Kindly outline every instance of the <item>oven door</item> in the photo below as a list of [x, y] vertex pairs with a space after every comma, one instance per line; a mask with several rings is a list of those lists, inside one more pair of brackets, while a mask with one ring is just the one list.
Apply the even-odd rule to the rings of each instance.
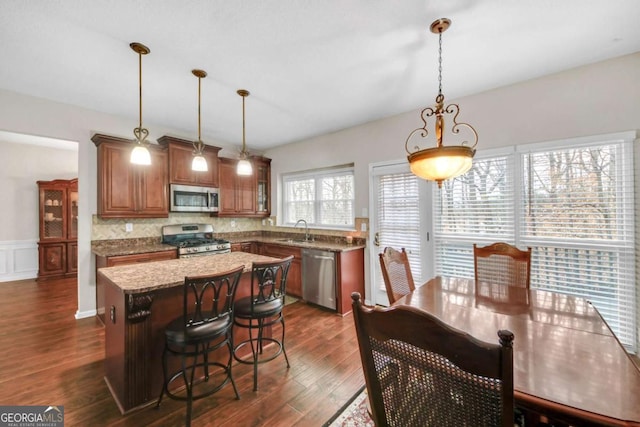
[[181, 254], [180, 253], [179, 258], [183, 259], [187, 258], [191, 258], [203, 256], [209, 256], [223, 254], [229, 253], [232, 251], [229, 249], [222, 249], [224, 250], [206, 251], [202, 252], [190, 253]]
[[211, 187], [204, 187], [185, 185], [171, 184], [170, 188], [171, 204], [170, 210], [173, 212], [218, 212], [219, 204], [219, 189]]

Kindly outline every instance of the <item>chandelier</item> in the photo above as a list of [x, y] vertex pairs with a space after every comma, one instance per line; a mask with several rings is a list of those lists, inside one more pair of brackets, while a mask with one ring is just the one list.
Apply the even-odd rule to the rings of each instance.
[[193, 171], [205, 172], [208, 171], [208, 167], [207, 162], [203, 154], [204, 145], [201, 139], [201, 79], [206, 77], [207, 73], [203, 70], [195, 69], [191, 71], [198, 79], [198, 140], [193, 143], [194, 149], [194, 155], [191, 167]]
[[[439, 89], [435, 107], [428, 107], [421, 111], [421, 118], [424, 123], [423, 127], [413, 130], [409, 135], [405, 143], [405, 149], [408, 154], [411, 172], [421, 178], [437, 182], [440, 188], [443, 181], [466, 173], [471, 167], [478, 139], [477, 133], [473, 127], [466, 123], [458, 123], [459, 108], [458, 104], [450, 104], [445, 106], [442, 91], [442, 33], [449, 28], [451, 21], [444, 17], [433, 22], [430, 27], [431, 32], [439, 35], [438, 65], [439, 63], [438, 74]], [[472, 143], [465, 139], [457, 145], [445, 146], [443, 140], [443, 135], [459, 135], [462, 129], [467, 129], [466, 133], [473, 138]], [[422, 148], [419, 144], [428, 138], [430, 132], [427, 128], [427, 120], [435, 115], [435, 125], [434, 134], [437, 146], [429, 148]], [[450, 131], [447, 131], [445, 124], [445, 116], [452, 116]], [[414, 140], [418, 140], [418, 144], [409, 147]]]
[[253, 172], [251, 163], [248, 159], [248, 151], [246, 150], [245, 131], [245, 98], [250, 95], [249, 91], [240, 88], [237, 92], [242, 98], [242, 150], [240, 153], [239, 160], [237, 164], [237, 174], [243, 176], [250, 176]]
[[150, 132], [145, 128], [142, 127], [142, 56], [150, 53], [149, 48], [140, 43], [134, 42], [130, 44], [131, 49], [138, 53], [139, 59], [139, 126], [133, 130], [136, 145], [131, 153], [130, 162], [134, 164], [143, 165], [151, 165], [151, 158], [147, 145], [146, 139]]

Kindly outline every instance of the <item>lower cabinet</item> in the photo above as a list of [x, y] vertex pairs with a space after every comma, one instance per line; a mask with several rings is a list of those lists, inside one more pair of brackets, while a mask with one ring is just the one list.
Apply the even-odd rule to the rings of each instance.
[[[156, 261], [168, 260], [177, 258], [177, 250], [168, 250], [170, 251], [151, 252], [127, 255], [105, 256], [100, 256], [96, 255], [96, 278], [97, 276], [97, 269], [105, 267], [111, 267], [138, 263], [142, 263]], [[104, 324], [105, 319], [105, 298], [103, 285], [96, 281], [96, 305], [97, 315]]]
[[77, 241], [58, 241], [60, 242], [39, 243], [39, 263], [38, 280], [56, 279], [68, 277], [76, 277], [77, 273]]
[[240, 251], [248, 253], [251, 253], [258, 254], [257, 245], [256, 243], [252, 242], [243, 242], [239, 243], [235, 243], [231, 244], [231, 251], [233, 252]]
[[287, 281], [287, 294], [301, 298], [302, 296], [302, 267], [301, 250], [295, 247], [273, 244], [262, 243], [260, 250], [260, 254], [277, 258], [284, 258], [293, 254], [294, 257], [289, 270]]

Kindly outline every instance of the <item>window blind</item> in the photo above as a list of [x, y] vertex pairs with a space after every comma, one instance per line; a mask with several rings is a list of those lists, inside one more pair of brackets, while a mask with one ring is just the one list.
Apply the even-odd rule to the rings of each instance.
[[588, 299], [599, 311], [626, 348], [636, 351], [637, 321], [637, 299], [635, 285], [635, 263], [633, 147], [631, 134], [618, 134], [519, 147], [511, 154], [486, 154], [475, 159], [473, 167], [466, 175], [443, 183], [442, 190], [434, 192], [434, 237], [436, 274], [473, 278], [473, 242], [482, 245], [504, 240], [521, 248], [532, 247], [531, 287], [576, 295]]
[[[416, 283], [422, 283], [421, 258], [420, 248], [421, 244], [418, 178], [409, 172], [379, 175], [377, 199], [379, 204], [377, 219], [377, 239], [381, 252], [387, 245], [399, 250], [404, 247], [407, 253], [413, 277]], [[383, 283], [379, 267], [375, 270], [380, 274], [379, 279], [376, 283]]]

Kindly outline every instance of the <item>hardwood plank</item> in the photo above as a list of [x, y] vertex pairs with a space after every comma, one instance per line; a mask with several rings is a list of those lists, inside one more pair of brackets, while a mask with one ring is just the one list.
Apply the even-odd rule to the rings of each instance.
[[[164, 398], [159, 410], [152, 405], [125, 416], [121, 415], [104, 380], [104, 327], [94, 318], [77, 320], [73, 317], [77, 309], [77, 283], [75, 279], [62, 279], [43, 282], [28, 280], [0, 283], [0, 297], [3, 307], [0, 317], [0, 347], [6, 350], [0, 360], [0, 403], [20, 405], [64, 405], [66, 426], [98, 425], [103, 426], [184, 426], [186, 403]], [[234, 364], [234, 377], [242, 399], [237, 401], [230, 385], [209, 398], [194, 402], [192, 426], [319, 426], [332, 416], [364, 383], [352, 315], [343, 317], [316, 307], [298, 302], [285, 307], [286, 346], [291, 366], [288, 370], [282, 356], [259, 367], [259, 392], [253, 392], [253, 371], [250, 365]], [[273, 332], [280, 335], [281, 331], [277, 326]]]

